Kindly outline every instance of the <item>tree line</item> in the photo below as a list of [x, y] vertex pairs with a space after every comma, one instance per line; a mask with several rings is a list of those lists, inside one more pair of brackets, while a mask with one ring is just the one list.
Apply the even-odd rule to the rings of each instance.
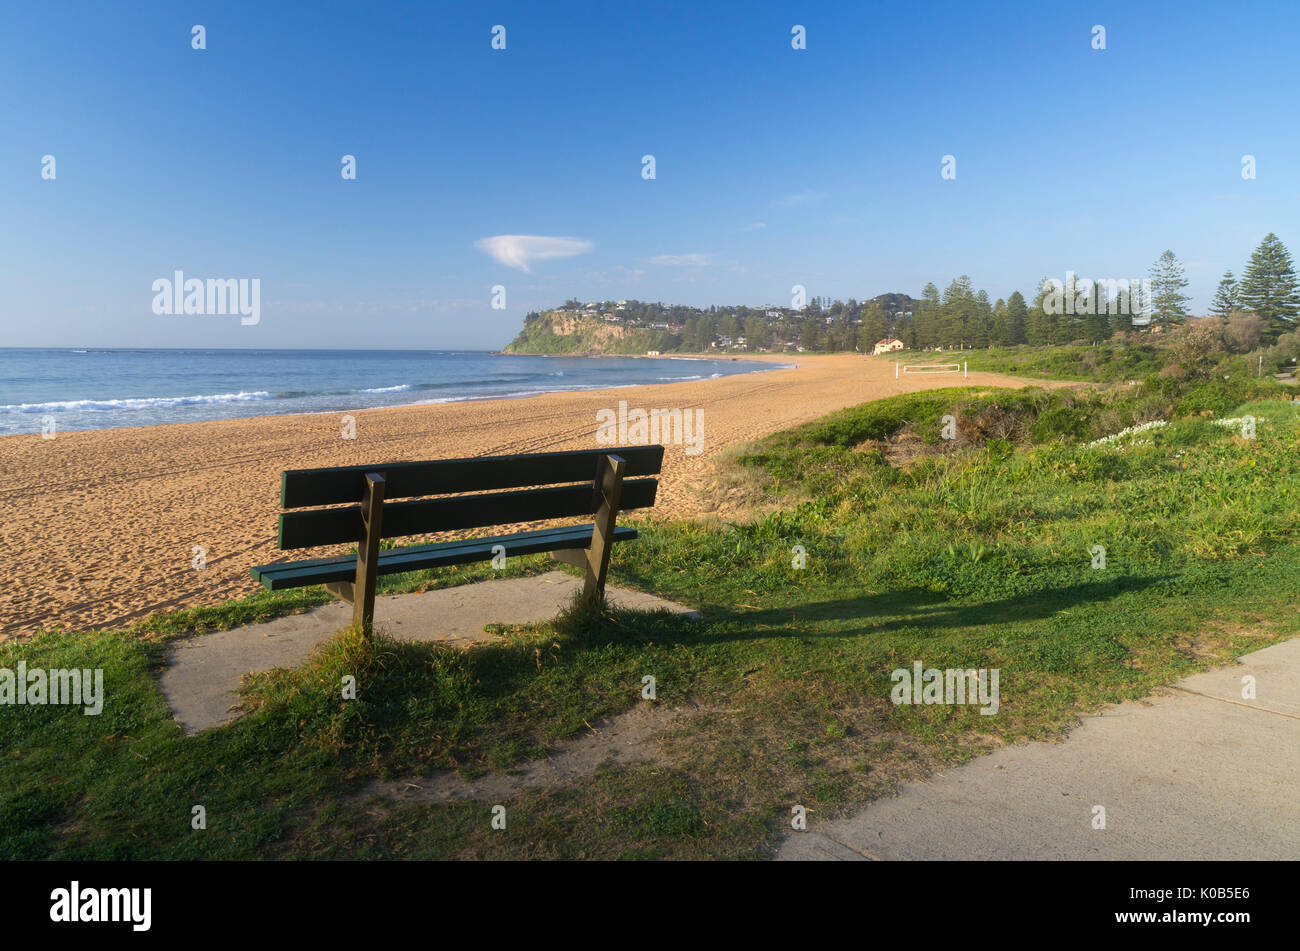
[[[879, 299], [867, 302], [813, 297], [801, 310], [728, 306], [703, 309], [630, 301], [621, 306], [620, 315], [634, 323], [666, 320], [684, 325], [679, 334], [656, 334], [661, 351], [707, 352], [719, 338], [744, 339], [749, 350], [798, 345], [806, 350], [869, 352], [879, 339], [900, 338], [908, 349], [969, 349], [1099, 342], [1142, 326], [1173, 328], [1189, 319], [1186, 270], [1171, 250], [1164, 251], [1149, 270], [1145, 284], [1139, 281], [1065, 283], [1043, 278], [1031, 302], [1018, 290], [994, 302], [965, 275], [953, 279], [943, 291], [928, 282], [910, 311], [886, 310]], [[1228, 270], [1218, 287], [1208, 314], [1240, 323], [1257, 322], [1257, 336], [1268, 343], [1294, 327], [1300, 314], [1300, 289], [1291, 255], [1275, 234], [1268, 234], [1252, 254], [1239, 281]], [[886, 295], [896, 308], [902, 295]], [[582, 306], [574, 299], [565, 306]]]
[[[1150, 268], [1145, 288], [1135, 281], [1113, 282], [1116, 286], [1085, 281], [1068, 288], [1044, 278], [1031, 305], [1019, 291], [990, 305], [985, 291], [974, 292], [969, 277], [957, 277], [941, 294], [932, 282], [923, 289], [921, 302], [911, 320], [896, 321], [886, 328], [910, 348], [980, 348], [998, 346], [1094, 343], [1133, 329], [1136, 324], [1175, 328], [1191, 317], [1184, 267], [1171, 250], [1166, 250]], [[1220, 283], [1208, 313], [1225, 321], [1254, 316], [1262, 340], [1271, 341], [1293, 328], [1300, 313], [1300, 287], [1289, 251], [1275, 234], [1268, 234], [1252, 254], [1240, 282], [1229, 271]], [[878, 314], [869, 326], [865, 318], [862, 327], [866, 337], [881, 327]]]

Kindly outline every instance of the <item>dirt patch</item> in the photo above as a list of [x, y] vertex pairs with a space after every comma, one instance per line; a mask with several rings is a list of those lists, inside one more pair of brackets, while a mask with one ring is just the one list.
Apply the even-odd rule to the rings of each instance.
[[690, 708], [667, 708], [652, 704], [642, 704], [618, 716], [598, 721], [588, 733], [560, 744], [545, 758], [532, 761], [509, 773], [491, 773], [469, 781], [453, 771], [440, 771], [420, 779], [370, 783], [353, 798], [363, 799], [375, 796], [401, 803], [422, 802], [443, 802], [462, 799], [500, 800], [524, 790], [559, 786], [590, 775], [609, 761], [621, 765], [666, 760], [658, 738], [665, 732], [683, 724], [697, 712]]
[[894, 468], [905, 471], [909, 469], [921, 458], [937, 454], [934, 447], [925, 443], [919, 435], [909, 429], [900, 432], [883, 443], [881, 450], [887, 463]]

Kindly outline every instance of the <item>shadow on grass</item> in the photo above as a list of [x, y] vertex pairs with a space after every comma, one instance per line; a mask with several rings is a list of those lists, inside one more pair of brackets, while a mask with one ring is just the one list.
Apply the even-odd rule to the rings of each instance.
[[1045, 619], [1072, 608], [1109, 601], [1121, 595], [1145, 590], [1167, 579], [1166, 575], [1130, 576], [1103, 582], [1090, 582], [1045, 589], [1026, 595], [974, 603], [927, 589], [908, 589], [877, 595], [818, 601], [760, 610], [713, 610], [707, 619], [769, 629], [722, 633], [709, 640], [742, 640], [775, 636], [778, 632], [770, 629], [797, 622], [866, 622], [859, 626], [812, 633], [805, 629], [789, 632], [802, 637], [844, 637], [911, 629], [931, 629], [999, 625]]
[[[1162, 580], [1156, 575], [1049, 587], [1028, 595], [972, 603], [929, 590], [907, 589], [871, 596], [813, 600], [780, 608], [717, 611], [698, 620], [667, 612], [639, 612], [601, 604], [575, 603], [552, 622], [470, 649], [397, 641], [379, 634], [370, 643], [353, 632], [323, 646], [303, 668], [257, 675], [248, 704], [294, 735], [314, 737], [318, 745], [356, 766], [383, 763], [383, 772], [434, 765], [471, 770], [508, 764], [539, 755], [550, 741], [573, 733], [595, 718], [617, 714], [636, 701], [640, 672], [649, 663], [661, 670], [675, 669], [673, 682], [691, 683], [694, 671], [728, 661], [726, 652], [710, 660], [698, 649], [727, 643], [776, 644], [784, 640], [861, 639], [866, 647], [879, 635], [944, 636], [956, 629], [955, 647], [965, 640], [960, 633], [1049, 618], [1079, 607], [1105, 605], [1122, 595], [1144, 591]], [[1043, 666], [1067, 668], [1087, 658], [1115, 658], [1123, 653], [1110, 632], [1080, 617], [1081, 629], [1063, 637], [1057, 629], [1016, 637], [1016, 657]], [[349, 674], [360, 687], [357, 701], [340, 705], [336, 685]]]

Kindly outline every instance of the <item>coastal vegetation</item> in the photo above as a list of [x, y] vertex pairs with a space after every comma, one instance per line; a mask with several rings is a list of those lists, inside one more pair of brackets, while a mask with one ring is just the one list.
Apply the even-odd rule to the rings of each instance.
[[[1300, 491], [1300, 413], [1289, 385], [1243, 372], [1215, 375], [1224, 360], [1162, 347], [1130, 356], [1116, 383], [1015, 391], [971, 386], [927, 391], [862, 404], [734, 450], [718, 468], [716, 489], [741, 503], [723, 519], [640, 520], [641, 539], [616, 551], [610, 580], [702, 608], [702, 619], [579, 606], [553, 622], [500, 629], [500, 640], [466, 650], [341, 632], [302, 666], [249, 676], [240, 691], [245, 715], [228, 726], [184, 737], [161, 695], [156, 678], [176, 638], [294, 612], [328, 600], [321, 589], [258, 595], [222, 606], [160, 614], [120, 631], [53, 631], [0, 647], [0, 666], [104, 667], [107, 701], [99, 717], [74, 708], [7, 707], [0, 723], [0, 858], [751, 858], [769, 855], [799, 804], [817, 821], [850, 812], [912, 780], [1010, 741], [1057, 737], [1101, 704], [1144, 696], [1160, 685], [1295, 634], [1300, 558], [1294, 499]], [[608, 763], [567, 783], [512, 792], [507, 830], [491, 829], [491, 801], [405, 799], [377, 791], [376, 780], [421, 783], [436, 769], [481, 778], [514, 770], [595, 723], [636, 709], [665, 716], [664, 759]], [[891, 672], [917, 661], [936, 667], [1000, 669], [1002, 704], [994, 717], [969, 706], [891, 704]], [[386, 591], [417, 591], [501, 575], [477, 566], [383, 579]], [[1028, 374], [1077, 365], [1083, 355], [1051, 348], [1009, 367]], [[546, 558], [511, 559], [510, 575], [554, 570]], [[1114, 358], [1099, 357], [1076, 375], [1103, 381]], [[357, 699], [342, 701], [337, 687], [345, 675], [357, 677]], [[206, 829], [192, 827], [194, 806], [205, 807]], [[656, 699], [643, 697], [645, 675], [656, 680]]]
[[[994, 301], [965, 274], [952, 280], [943, 291], [927, 282], [918, 300], [896, 292], [861, 301], [812, 296], [798, 306], [777, 305], [698, 308], [636, 301], [567, 301], [561, 308], [527, 314], [522, 331], [506, 349], [512, 353], [612, 353], [744, 351], [755, 352], [871, 352], [878, 340], [895, 338], [910, 350], [977, 350], [1115, 343], [1134, 344], [1181, 329], [1191, 320], [1183, 264], [1167, 249], [1152, 266], [1148, 276], [1109, 280], [1079, 278], [1070, 270], [1060, 278], [1043, 278], [1027, 296], [1018, 290]], [[1239, 282], [1227, 272], [1207, 313], [1240, 353], [1293, 333], [1300, 313], [1300, 286], [1289, 250], [1270, 232], [1253, 253]]]

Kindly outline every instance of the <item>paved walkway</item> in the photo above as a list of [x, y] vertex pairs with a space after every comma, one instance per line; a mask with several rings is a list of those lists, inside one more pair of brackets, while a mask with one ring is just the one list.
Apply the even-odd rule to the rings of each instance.
[[[851, 819], [811, 825], [808, 832], [789, 834], [777, 859], [960, 859], [983, 860], [1058, 859], [1139, 860], [1166, 859], [1300, 859], [1300, 637], [1242, 657], [1238, 665], [1193, 676], [1146, 702], [1117, 704], [1086, 720], [1065, 741], [1007, 747], [905, 789], [899, 797], [877, 802]], [[1242, 677], [1249, 674], [1256, 678], [1256, 700], [1242, 700]], [[1105, 806], [1106, 829], [1093, 829], [1094, 806]]]
[[[225, 724], [238, 716], [236, 688], [244, 674], [300, 664], [317, 644], [324, 642], [351, 622], [352, 606], [336, 601], [301, 614], [179, 641], [170, 652], [168, 666], [161, 678], [161, 689], [175, 717], [189, 733]], [[494, 638], [483, 631], [485, 625], [534, 623], [554, 618], [582, 586], [581, 579], [555, 571], [527, 577], [487, 581], [421, 593], [377, 597], [375, 625], [398, 640], [451, 642], [465, 645]], [[606, 592], [609, 600], [625, 608], [692, 613], [686, 607], [640, 592], [610, 587]]]

